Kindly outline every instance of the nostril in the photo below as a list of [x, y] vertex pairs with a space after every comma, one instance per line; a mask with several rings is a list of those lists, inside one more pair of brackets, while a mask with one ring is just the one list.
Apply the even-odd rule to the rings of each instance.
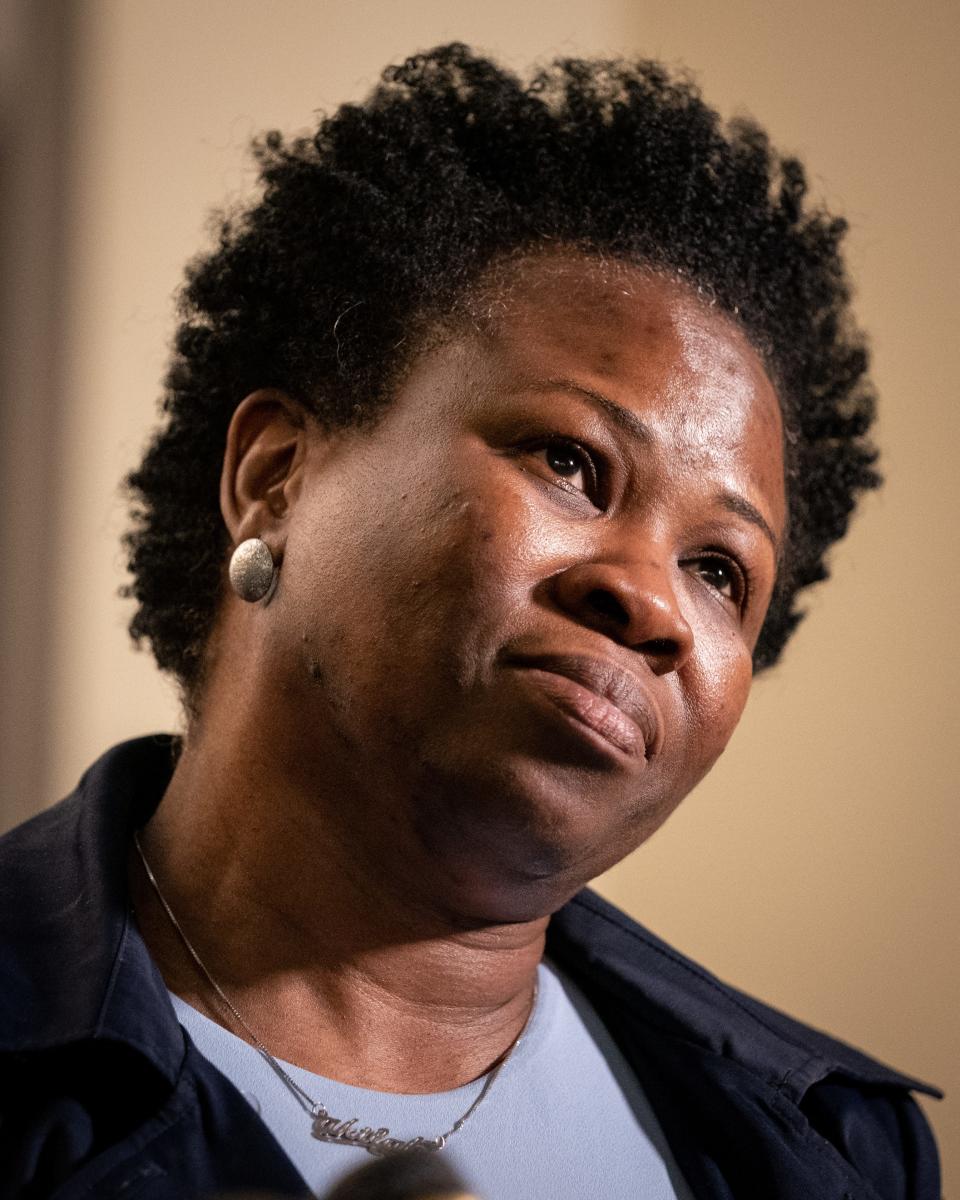
[[619, 626], [627, 626], [630, 621], [630, 616], [626, 609], [611, 592], [601, 589], [596, 589], [588, 593], [586, 601], [595, 613], [615, 621]]
[[677, 655], [679, 649], [678, 644], [675, 640], [664, 638], [651, 639], [643, 643], [641, 649], [651, 655], [658, 657], [672, 657]]
[[[611, 623], [619, 630], [626, 631], [632, 622], [629, 610], [617, 597], [614, 593], [605, 589], [594, 589], [586, 595], [585, 600], [595, 616], [601, 618], [608, 628]], [[637, 648], [650, 657], [660, 659], [672, 659], [679, 653], [678, 641], [668, 637], [657, 637], [644, 640]]]
[[585, 626], [645, 656], [654, 673], [661, 674], [678, 669], [693, 649], [693, 634], [680, 609], [669, 582], [661, 570], [652, 576], [632, 567], [589, 561], [577, 563], [551, 577], [553, 596], [559, 607]]

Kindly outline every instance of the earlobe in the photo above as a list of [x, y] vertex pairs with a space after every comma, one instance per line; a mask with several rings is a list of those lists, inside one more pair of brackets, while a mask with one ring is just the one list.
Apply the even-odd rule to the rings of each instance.
[[301, 407], [282, 392], [265, 389], [249, 394], [236, 409], [228, 429], [220, 489], [220, 502], [223, 518], [235, 546], [251, 538], [263, 539], [277, 564], [282, 558], [286, 519], [299, 491], [306, 436], [305, 416]]

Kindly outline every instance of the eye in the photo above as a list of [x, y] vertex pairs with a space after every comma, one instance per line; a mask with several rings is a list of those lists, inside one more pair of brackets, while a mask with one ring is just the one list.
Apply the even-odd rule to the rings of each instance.
[[541, 461], [556, 478], [555, 482], [566, 490], [574, 490], [593, 497], [597, 490], [597, 470], [591, 455], [577, 443], [556, 438], [543, 446], [532, 448], [532, 454]]
[[745, 573], [736, 562], [724, 556], [712, 554], [706, 554], [687, 561], [687, 565], [712, 588], [722, 596], [731, 600], [738, 605], [742, 605], [747, 590]]

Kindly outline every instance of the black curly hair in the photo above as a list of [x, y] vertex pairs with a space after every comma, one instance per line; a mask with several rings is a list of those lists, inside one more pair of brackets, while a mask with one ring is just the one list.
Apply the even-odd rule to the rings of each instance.
[[875, 452], [865, 437], [875, 409], [864, 343], [849, 314], [850, 289], [839, 249], [847, 224], [803, 203], [807, 184], [801, 163], [773, 151], [763, 131], [747, 119], [724, 125], [690, 81], [653, 62], [559, 60], [524, 82], [463, 45], [452, 43], [388, 68], [364, 104], [342, 106], [311, 137], [288, 141], [271, 132], [255, 145], [263, 186], [262, 198], [242, 214], [222, 220], [217, 247], [189, 267], [163, 409], [165, 419], [127, 483], [134, 501], [133, 526], [125, 539], [133, 581], [125, 591], [139, 602], [129, 630], [136, 641], [148, 638], [159, 666], [178, 677], [189, 705], [201, 684], [206, 643], [220, 602], [228, 537], [219, 509], [218, 488], [227, 426], [239, 401], [257, 388], [282, 388], [331, 429], [371, 421], [389, 402], [404, 368], [492, 267], [513, 255], [564, 247], [647, 265], [687, 280], [738, 321], [762, 356], [778, 389], [785, 418], [789, 527], [777, 587], [753, 657], [756, 670], [773, 664], [802, 615], [796, 608], [797, 591], [826, 577], [825, 552], [844, 533], [860, 490], [876, 487]]

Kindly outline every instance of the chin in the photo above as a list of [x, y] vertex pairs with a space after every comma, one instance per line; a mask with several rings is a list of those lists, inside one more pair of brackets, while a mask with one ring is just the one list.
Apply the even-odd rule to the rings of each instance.
[[462, 874], [446, 891], [441, 902], [446, 914], [461, 928], [467, 929], [498, 925], [520, 924], [547, 918], [563, 906], [585, 883], [578, 878], [573, 882], [563, 872], [547, 876], [523, 878], [503, 871], [473, 870]]
[[421, 810], [418, 828], [419, 839], [430, 860], [438, 864], [435, 881], [442, 881], [448, 904], [457, 911], [485, 921], [516, 922], [547, 916], [563, 905], [575, 893], [641, 844], [666, 819], [645, 811], [638, 794], [618, 793], [608, 785], [598, 792], [596, 778], [584, 780], [582, 770], [547, 768], [542, 764], [525, 763], [499, 772], [497, 779], [478, 780], [442, 804], [442, 811]]

